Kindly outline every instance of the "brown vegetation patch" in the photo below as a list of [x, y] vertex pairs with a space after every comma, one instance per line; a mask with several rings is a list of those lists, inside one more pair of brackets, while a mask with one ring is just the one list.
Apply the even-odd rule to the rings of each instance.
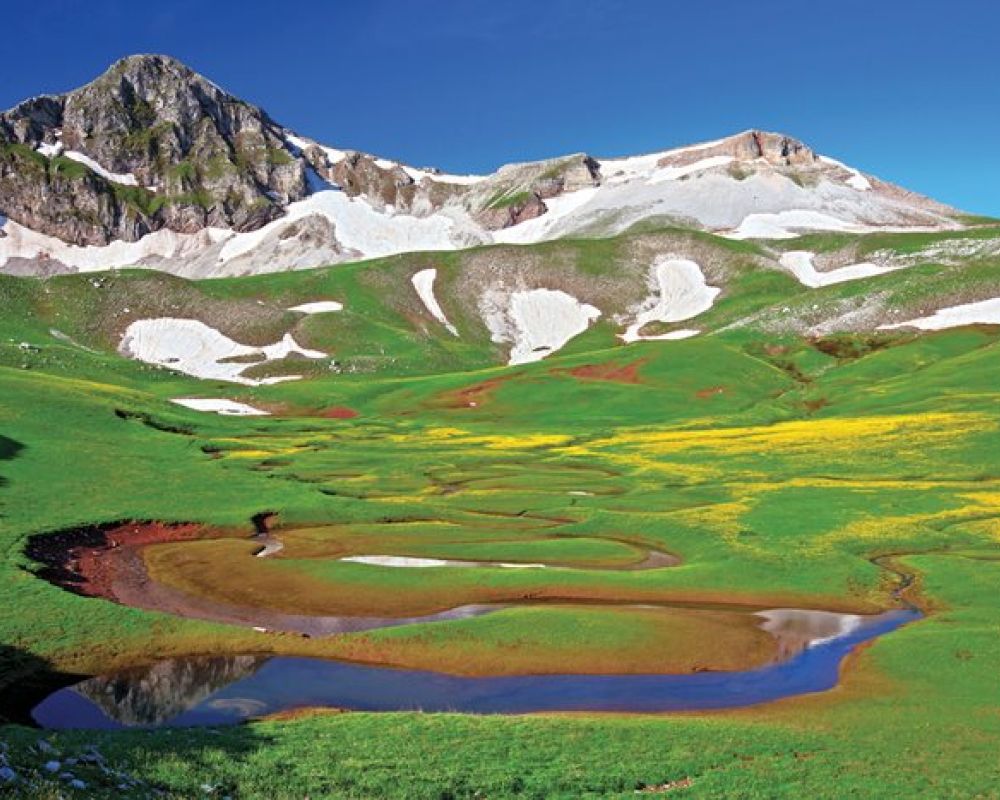
[[359, 416], [358, 412], [348, 407], [339, 405], [322, 409], [317, 416], [330, 419], [352, 419]]
[[503, 376], [482, 381], [463, 388], [442, 393], [434, 404], [447, 408], [474, 408], [482, 405], [490, 401], [494, 392], [504, 383], [516, 376]]
[[641, 382], [639, 371], [640, 367], [645, 363], [647, 359], [640, 359], [621, 366], [617, 363], [595, 364], [588, 364], [567, 370], [557, 369], [552, 370], [552, 374], [568, 374], [575, 378], [582, 380], [588, 380], [607, 381], [630, 384], [637, 384]]

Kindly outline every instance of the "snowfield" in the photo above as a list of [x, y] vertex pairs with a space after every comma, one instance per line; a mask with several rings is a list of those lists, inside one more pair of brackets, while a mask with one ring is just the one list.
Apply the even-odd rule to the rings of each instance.
[[[220, 228], [208, 228], [193, 234], [184, 234], [165, 229], [147, 235], [135, 242], [116, 241], [106, 246], [76, 246], [30, 230], [10, 220], [4, 222], [0, 239], [0, 267], [12, 258], [39, 259], [50, 258], [81, 272], [136, 266], [162, 269], [164, 260], [190, 259], [197, 264], [195, 269], [176, 268], [170, 271], [195, 277], [212, 277], [280, 271], [291, 265], [295, 268], [306, 268], [344, 260], [343, 250], [352, 258], [371, 258], [422, 250], [454, 250], [457, 245], [451, 236], [457, 221], [443, 212], [422, 217], [379, 211], [362, 198], [350, 198], [337, 189], [325, 188], [287, 207], [285, 215], [256, 230], [242, 233]], [[283, 234], [317, 218], [328, 223], [327, 230], [320, 232], [327, 242], [304, 241], [299, 248], [282, 250], [281, 243], [299, 245], [296, 238], [284, 238]]]
[[847, 180], [847, 184], [858, 191], [868, 191], [872, 189], [872, 184], [860, 171], [832, 158], [824, 156], [819, 156], [820, 161], [844, 170], [851, 175]]
[[780, 255], [779, 264], [793, 274], [800, 283], [811, 288], [818, 288], [848, 281], [856, 280], [892, 272], [900, 267], [886, 267], [866, 262], [842, 267], [823, 272], [817, 271], [813, 263], [815, 253], [804, 251], [791, 251]]
[[82, 272], [96, 271], [142, 264], [161, 259], [193, 257], [220, 241], [234, 235], [231, 231], [218, 228], [207, 228], [195, 234], [183, 234], [165, 229], [147, 235], [136, 242], [115, 241], [106, 246], [79, 246], [68, 244], [57, 238], [35, 232], [10, 220], [4, 220], [2, 227], [5, 236], [0, 237], [0, 266], [13, 258], [36, 259], [53, 259]]
[[[470, 567], [481, 567], [485, 562], [468, 561], [443, 559], [394, 556], [374, 555], [370, 556], [353, 556], [341, 558], [340, 561], [354, 563], [396, 568]], [[490, 562], [489, 566], [512, 569], [545, 569], [547, 565], [534, 563], [524, 563]]]
[[482, 298], [481, 307], [484, 319], [495, 343], [513, 343], [507, 364], [514, 365], [538, 361], [559, 350], [570, 340], [586, 330], [602, 313], [596, 307], [582, 303], [576, 298], [563, 291], [540, 288], [514, 292], [504, 297], [495, 290]]
[[730, 238], [737, 239], [759, 238], [764, 239], [776, 239], [795, 238], [803, 231], [816, 231], [863, 232], [866, 228], [823, 212], [806, 209], [793, 209], [774, 213], [751, 213], [733, 230], [722, 234]]
[[324, 313], [337, 312], [343, 310], [343, 304], [336, 301], [316, 301], [300, 304], [289, 308], [286, 310], [309, 315]]
[[548, 212], [539, 217], [522, 222], [517, 225], [494, 232], [492, 237], [495, 242], [514, 244], [528, 244], [553, 238], [557, 235], [561, 224], [565, 221], [573, 219], [576, 212], [598, 195], [599, 187], [590, 187], [567, 193], [545, 201]]
[[287, 207], [285, 215], [254, 231], [232, 235], [220, 252], [219, 260], [223, 263], [252, 251], [270, 234], [285, 228], [292, 222], [315, 215], [324, 217], [333, 223], [337, 242], [344, 248], [355, 252], [361, 257], [379, 257], [404, 252], [424, 250], [449, 250], [455, 247], [450, 235], [455, 223], [453, 219], [440, 213], [424, 217], [380, 212], [362, 198], [350, 198], [340, 190], [329, 188], [317, 192]]
[[706, 158], [684, 166], [667, 166], [656, 169], [647, 179], [648, 184], [655, 184], [675, 180], [704, 170], [727, 165], [734, 161], [734, 157], [721, 155]]
[[974, 324], [1000, 325], [1000, 298], [994, 298], [986, 300], [954, 306], [941, 309], [931, 315], [899, 323], [882, 325], [879, 329], [895, 329], [911, 327], [923, 330], [940, 330]]
[[221, 415], [244, 416], [262, 416], [269, 415], [271, 413], [246, 404], [226, 399], [200, 398], [172, 398], [170, 402], [198, 411], [213, 412]]
[[[123, 355], [148, 363], [163, 366], [201, 379], [220, 380], [249, 385], [257, 385], [297, 379], [299, 375], [257, 379], [242, 376], [243, 371], [251, 366], [284, 358], [292, 354], [311, 359], [325, 358], [327, 353], [301, 348], [288, 333], [277, 343], [262, 347], [241, 344], [198, 320], [169, 318], [135, 320], [125, 331], [119, 349]], [[232, 362], [233, 358], [253, 357], [257, 360]]]
[[690, 319], [710, 309], [722, 289], [709, 286], [698, 264], [690, 260], [660, 256], [654, 263], [650, 282], [655, 293], [636, 310], [636, 319], [620, 337], [627, 343], [643, 340], [661, 340], [686, 338], [698, 334], [696, 330], [675, 331], [657, 336], [643, 336], [640, 332], [644, 326], [652, 322], [678, 322]]
[[428, 268], [415, 273], [410, 280], [422, 302], [432, 316], [439, 322], [454, 336], [459, 336], [458, 332], [454, 325], [448, 320], [437, 300], [433, 288], [437, 275], [437, 270], [433, 268]]

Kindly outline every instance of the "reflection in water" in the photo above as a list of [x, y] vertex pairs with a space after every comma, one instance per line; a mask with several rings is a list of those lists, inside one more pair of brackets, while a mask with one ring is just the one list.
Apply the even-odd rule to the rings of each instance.
[[31, 712], [38, 723], [46, 728], [111, 728], [127, 726], [185, 726], [230, 724], [273, 713], [307, 707], [321, 707], [376, 711], [415, 710], [478, 713], [523, 713], [553, 711], [621, 711], [644, 712], [709, 709], [743, 706], [832, 688], [838, 681], [841, 661], [853, 648], [921, 617], [913, 608], [864, 617], [787, 609], [760, 612], [790, 657], [771, 665], [743, 671], [661, 675], [533, 675], [472, 678], [425, 671], [388, 668], [306, 658], [245, 656], [224, 658], [177, 659], [88, 681], [52, 694]]
[[864, 620], [863, 616], [825, 611], [798, 609], [774, 609], [756, 613], [765, 621], [759, 626], [775, 638], [777, 645], [777, 660], [785, 660], [810, 647], [849, 633], [858, 628]]
[[73, 690], [97, 706], [111, 719], [126, 726], [156, 726], [198, 705], [221, 688], [252, 675], [267, 661], [266, 657], [241, 655], [231, 657], [181, 658], [166, 660], [147, 667], [133, 668], [107, 676], [97, 677], [78, 684]]

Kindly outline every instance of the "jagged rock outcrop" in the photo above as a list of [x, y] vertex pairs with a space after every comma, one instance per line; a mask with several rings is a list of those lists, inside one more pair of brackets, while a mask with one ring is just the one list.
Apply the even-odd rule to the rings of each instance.
[[164, 227], [180, 232], [194, 232], [208, 226], [250, 231], [281, 215], [285, 205], [308, 194], [304, 160], [293, 155], [285, 144], [283, 130], [260, 109], [235, 98], [170, 57], [142, 55], [120, 60], [94, 82], [63, 96], [33, 98], [0, 116], [0, 213], [29, 228], [77, 244], [105, 244], [117, 239], [131, 241]]
[[581, 154], [549, 162], [539, 162], [502, 168], [495, 179], [487, 182], [478, 192], [472, 194], [468, 205], [476, 220], [488, 230], [499, 230], [542, 215], [549, 210], [544, 201], [572, 191], [601, 185], [600, 163], [589, 155]]
[[357, 152], [350, 152], [347, 156], [335, 164], [330, 171], [331, 180], [342, 189], [348, 196], [355, 197], [360, 195], [375, 201], [383, 206], [389, 205], [399, 209], [407, 209], [411, 207], [416, 191], [416, 182], [401, 166], [394, 165], [384, 168], [378, 165], [372, 156]]
[[809, 166], [815, 164], [818, 159], [815, 153], [799, 140], [778, 133], [750, 130], [709, 145], [690, 149], [686, 148], [676, 153], [672, 153], [659, 160], [658, 166], [681, 166], [716, 156], [728, 156], [738, 161], [750, 162], [760, 159], [775, 167]]
[[500, 230], [540, 216], [547, 212], [548, 208], [537, 192], [526, 192], [515, 201], [508, 202], [502, 197], [494, 206], [488, 206], [477, 213], [475, 220], [488, 230]]

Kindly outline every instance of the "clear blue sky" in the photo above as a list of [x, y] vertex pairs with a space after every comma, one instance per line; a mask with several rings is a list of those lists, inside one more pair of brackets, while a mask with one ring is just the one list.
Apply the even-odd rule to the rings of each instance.
[[323, 142], [459, 172], [490, 170], [501, 163], [585, 151], [601, 156], [657, 150], [757, 127], [785, 132], [855, 166], [970, 211], [1000, 215], [1000, 4], [985, 0], [686, 0], [300, 0], [288, 1], [171, 0], [150, 4], [111, 0], [46, 0], [4, 4], [1, 107], [7, 107], [32, 94], [68, 90], [96, 76], [118, 57], [135, 52], [161, 52], [175, 56], [239, 96], [263, 106], [280, 122]]

